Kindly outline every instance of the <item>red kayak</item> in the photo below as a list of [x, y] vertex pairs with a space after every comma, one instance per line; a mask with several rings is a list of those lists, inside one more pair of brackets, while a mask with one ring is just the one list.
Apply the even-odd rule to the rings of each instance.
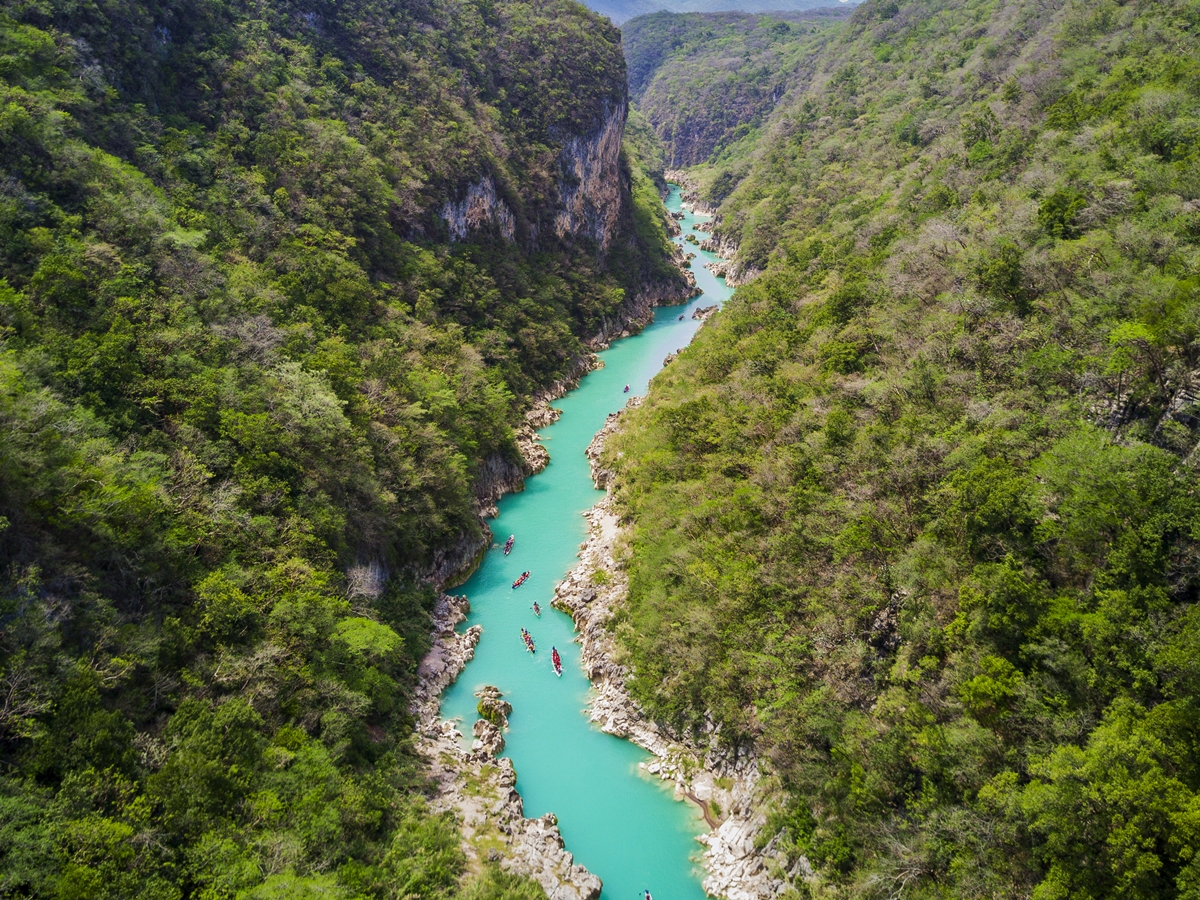
[[531, 573], [529, 571], [525, 571], [518, 579], [513, 582], [512, 587], [514, 589], [520, 586], [527, 580]]
[[552, 648], [552, 663], [556, 676], [561, 677], [562, 673], [562, 665], [561, 658], [556, 648]]

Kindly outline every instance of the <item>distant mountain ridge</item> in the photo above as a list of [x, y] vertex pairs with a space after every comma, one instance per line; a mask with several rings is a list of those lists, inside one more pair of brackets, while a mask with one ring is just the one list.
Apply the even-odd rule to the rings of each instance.
[[662, 143], [664, 162], [669, 169], [700, 164], [721, 148], [742, 139], [762, 124], [782, 98], [813, 77], [812, 60], [824, 43], [839, 33], [840, 27], [855, 11], [844, 6], [757, 14], [738, 12], [682, 14], [663, 11], [635, 18], [622, 25], [622, 41], [627, 64], [630, 97]]
[[617, 25], [635, 17], [661, 11], [684, 13], [740, 12], [747, 13], [799, 11], [841, 6], [854, 7], [862, 0], [587, 0], [584, 5], [609, 18]]

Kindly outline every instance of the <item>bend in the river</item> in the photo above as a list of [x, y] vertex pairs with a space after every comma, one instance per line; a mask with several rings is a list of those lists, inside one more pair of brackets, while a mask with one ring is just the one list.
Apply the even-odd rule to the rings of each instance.
[[[700, 324], [690, 316], [694, 308], [725, 302], [732, 290], [702, 266], [718, 257], [682, 240], [700, 218], [686, 212], [676, 241], [697, 255], [692, 267], [703, 294], [682, 305], [657, 308], [654, 319], [640, 334], [619, 341], [601, 355], [605, 367], [587, 375], [578, 388], [554, 404], [564, 410], [561, 419], [540, 433], [552, 459], [546, 470], [527, 481], [525, 491], [502, 498], [492, 527], [498, 541], [460, 592], [469, 596], [472, 612], [466, 626], [484, 626], [474, 659], [442, 698], [442, 716], [460, 720], [466, 734], [477, 717], [475, 691], [485, 683], [498, 686], [513, 706], [505, 753], [514, 763], [527, 817], [555, 812], [568, 850], [603, 881], [605, 899], [633, 900], [648, 888], [657, 900], [702, 900], [699, 835], [705, 827], [695, 806], [674, 800], [670, 786], [640, 772], [637, 765], [651, 757], [631, 742], [599, 732], [584, 715], [590, 685], [580, 666], [572, 618], [549, 607], [555, 586], [573, 565], [587, 529], [582, 514], [603, 495], [593, 487], [584, 451], [609, 414], [622, 408], [630, 396], [643, 394], [667, 356], [687, 345]], [[564, 675], [555, 678], [550, 659], [552, 646], [562, 654]], [[536, 642], [536, 655], [527, 653], [519, 629], [527, 628]], [[667, 209], [681, 211], [679, 189], [672, 187]], [[500, 546], [510, 533], [516, 538], [512, 555], [504, 556]], [[526, 569], [532, 573], [527, 582], [514, 590], [510, 585]], [[540, 619], [531, 611], [534, 600], [542, 607]]]

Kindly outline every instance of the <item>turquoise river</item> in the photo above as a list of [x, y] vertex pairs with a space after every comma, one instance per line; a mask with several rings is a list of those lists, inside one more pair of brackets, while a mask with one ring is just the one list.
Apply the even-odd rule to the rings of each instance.
[[[699, 835], [705, 829], [696, 806], [673, 799], [671, 785], [638, 770], [651, 756], [630, 742], [601, 733], [585, 715], [590, 686], [581, 668], [572, 619], [549, 606], [555, 585], [577, 561], [579, 546], [586, 536], [584, 513], [603, 495], [593, 487], [584, 451], [609, 414], [622, 408], [630, 396], [644, 394], [667, 355], [688, 345], [699, 324], [690, 317], [694, 307], [724, 302], [732, 291], [702, 265], [717, 258], [691, 244], [682, 245], [697, 254], [692, 267], [702, 294], [684, 305], [657, 308], [654, 320], [640, 334], [618, 341], [600, 355], [605, 367], [586, 375], [578, 388], [554, 404], [564, 412], [559, 420], [539, 433], [552, 458], [545, 471], [528, 480], [524, 492], [504, 496], [491, 526], [499, 544], [511, 533], [517, 538], [510, 557], [494, 545], [470, 579], [455, 591], [471, 599], [470, 625], [482, 625], [483, 633], [472, 662], [443, 696], [441, 711], [468, 735], [477, 716], [474, 692], [487, 683], [498, 686], [513, 706], [505, 753], [514, 762], [526, 817], [555, 813], [568, 850], [603, 881], [605, 900], [639, 900], [647, 888], [657, 900], [702, 900]], [[563, 655], [564, 676], [555, 678], [549, 657], [552, 645]], [[537, 644], [536, 655], [526, 653], [519, 628], [528, 628]], [[681, 210], [678, 188], [673, 188], [666, 204], [671, 211]], [[697, 219], [689, 211], [680, 224], [686, 236]], [[533, 574], [515, 591], [510, 584], [526, 569]], [[535, 600], [543, 608], [540, 619], [530, 609]]]

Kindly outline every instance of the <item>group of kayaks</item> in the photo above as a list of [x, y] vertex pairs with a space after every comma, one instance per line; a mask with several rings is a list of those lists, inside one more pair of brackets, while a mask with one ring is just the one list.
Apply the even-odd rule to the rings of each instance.
[[[522, 639], [528, 652], [531, 654], [536, 654], [536, 648], [534, 640], [528, 630], [522, 627], [520, 630]], [[562, 662], [561, 657], [556, 647], [552, 647], [551, 654], [551, 660], [556, 676], [561, 677], [562, 673]]]
[[[526, 628], [520, 628], [521, 636], [527, 650], [530, 654], [536, 654], [535, 642]], [[561, 677], [562, 673], [562, 664], [561, 657], [556, 648], [552, 646], [551, 659], [556, 676]], [[527, 570], [520, 575], [512, 584], [513, 589], [521, 586], [530, 576], [531, 572]], [[515, 535], [510, 535], [504, 545], [504, 555], [510, 555], [515, 542]], [[540, 618], [542, 610], [536, 600], [532, 605], [533, 613]]]

